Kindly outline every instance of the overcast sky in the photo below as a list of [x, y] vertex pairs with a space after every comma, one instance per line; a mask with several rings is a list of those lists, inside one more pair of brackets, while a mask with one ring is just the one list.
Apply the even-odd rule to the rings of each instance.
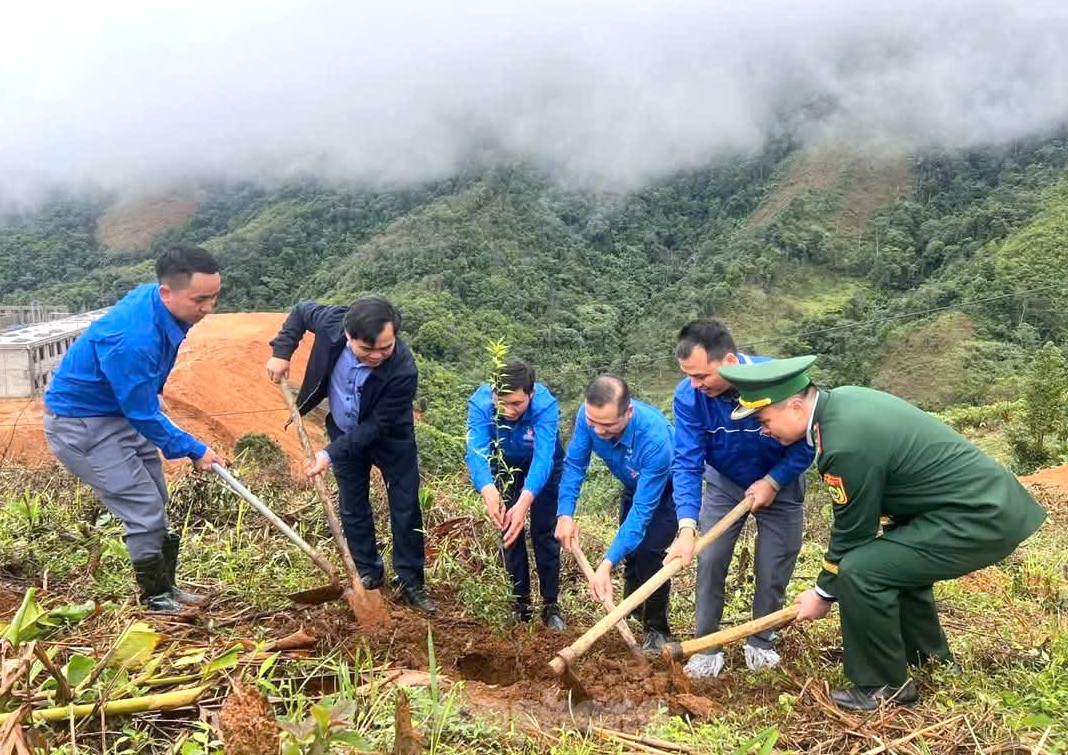
[[408, 2], [189, 0], [181, 3], [107, 0], [57, 3], [45, 1], [7, 4], [0, 33], [0, 196], [28, 197], [54, 182], [136, 189], [204, 176], [269, 177], [310, 169], [331, 176], [402, 181], [445, 175], [471, 155], [494, 149], [544, 160], [584, 179], [622, 188], [681, 167], [699, 165], [724, 148], [756, 148], [784, 114], [808, 113], [805, 131], [811, 138], [918, 145], [978, 145], [1041, 133], [1068, 121], [1068, 3], [1063, 0], [948, 0], [677, 1], [630, 3], [621, 0]]

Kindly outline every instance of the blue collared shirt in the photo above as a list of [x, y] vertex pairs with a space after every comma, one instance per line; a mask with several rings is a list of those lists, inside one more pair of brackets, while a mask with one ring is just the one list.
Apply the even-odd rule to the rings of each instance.
[[328, 394], [331, 418], [342, 433], [349, 432], [359, 424], [360, 396], [362, 388], [372, 371], [371, 367], [360, 362], [350, 348], [346, 345], [336, 363], [331, 374]]
[[142, 284], [113, 306], [109, 312], [95, 322], [73, 343], [55, 372], [44, 397], [46, 406], [56, 415], [74, 417], [96, 417], [125, 416], [136, 430], [157, 446], [168, 459], [187, 457], [198, 460], [207, 451], [206, 445], [174, 424], [161, 410], [159, 396], [175, 363], [179, 347], [191, 325], [175, 318], [166, 308], [160, 298], [158, 284]]
[[612, 564], [616, 564], [639, 546], [671, 474], [673, 431], [671, 424], [659, 410], [641, 401], [632, 400], [633, 414], [620, 438], [614, 441], [604, 440], [597, 436], [587, 423], [584, 406], [580, 407], [576, 417], [574, 433], [566, 454], [560, 487], [558, 516], [574, 516], [580, 491], [588, 470], [592, 451], [602, 458], [609, 469], [634, 495], [632, 506], [605, 555]]
[[494, 444], [498, 444], [506, 463], [510, 466], [528, 469], [523, 489], [535, 496], [541, 493], [550, 477], [558, 441], [559, 409], [557, 400], [544, 385], [536, 382], [528, 409], [516, 420], [510, 421], [498, 417], [491, 387], [485, 383], [473, 393], [468, 403], [466, 461], [473, 486], [478, 490], [495, 482], [489, 463]]
[[[737, 403], [737, 392], [732, 390], [714, 398], [709, 397], [693, 387], [688, 377], [677, 385], [673, 403], [676, 435], [673, 467], [673, 495], [678, 519], [698, 519], [702, 497], [701, 487], [706, 464], [744, 489], [768, 474], [782, 487], [796, 480], [813, 461], [813, 451], [803, 439], [787, 447], [761, 432], [761, 425], [754, 415], [735, 421], [730, 416]], [[769, 361], [766, 357], [738, 355], [740, 362], [745, 364]]]

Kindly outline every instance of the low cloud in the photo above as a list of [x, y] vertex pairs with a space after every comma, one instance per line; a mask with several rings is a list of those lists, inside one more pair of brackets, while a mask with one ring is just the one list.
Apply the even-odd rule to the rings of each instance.
[[370, 4], [314, 1], [284, 6], [240, 1], [148, 4], [103, 1], [74, 8], [39, 2], [8, 10], [0, 48], [0, 197], [24, 199], [51, 185], [93, 185], [123, 191], [217, 176], [266, 179], [309, 170], [330, 178], [402, 182], [444, 176], [475, 155], [497, 152], [540, 160], [588, 181], [624, 188], [673, 170], [702, 164], [722, 150], [756, 149], [785, 119], [809, 138], [905, 146], [973, 146], [1000, 143], [1049, 131], [1068, 122], [1068, 4], [1061, 2], [765, 2], [664, 2], [655, 4], [466, 2]]

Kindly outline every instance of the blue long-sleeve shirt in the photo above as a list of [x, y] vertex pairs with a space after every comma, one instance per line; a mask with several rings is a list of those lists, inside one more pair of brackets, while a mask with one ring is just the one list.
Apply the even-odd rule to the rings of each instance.
[[346, 346], [342, 351], [331, 373], [328, 395], [331, 415], [335, 424], [342, 433], [346, 433], [358, 426], [360, 411], [360, 395], [363, 387], [373, 368], [360, 362], [351, 349]]
[[609, 469], [633, 494], [632, 506], [605, 555], [605, 559], [615, 565], [640, 545], [671, 474], [673, 432], [671, 424], [660, 411], [642, 401], [632, 400], [633, 414], [620, 438], [614, 441], [604, 440], [597, 436], [587, 423], [584, 406], [578, 410], [573, 437], [568, 446], [561, 480], [557, 516], [574, 516], [580, 491], [588, 470], [592, 451], [601, 457]]
[[[804, 440], [785, 446], [761, 432], [760, 422], [753, 416], [734, 421], [730, 416], [737, 403], [737, 392], [732, 390], [712, 399], [692, 386], [689, 378], [685, 378], [678, 385], [674, 394], [673, 407], [675, 418], [675, 445], [673, 466], [673, 495], [678, 519], [698, 519], [702, 497], [701, 487], [706, 464], [744, 489], [766, 476], [770, 476], [781, 488], [801, 475], [812, 462], [814, 453]], [[767, 361], [769, 358], [737, 354], [743, 364]]]
[[498, 443], [507, 465], [528, 470], [525, 477], [524, 490], [535, 496], [541, 493], [550, 477], [558, 441], [559, 409], [557, 400], [543, 384], [535, 383], [529, 406], [517, 420], [509, 421], [498, 417], [491, 387], [485, 383], [475, 391], [468, 403], [468, 429], [466, 451], [466, 461], [473, 486], [478, 490], [494, 482], [490, 459], [494, 444]]
[[159, 396], [175, 363], [179, 347], [191, 326], [175, 318], [166, 308], [160, 298], [158, 284], [143, 284], [131, 292], [97, 320], [73, 343], [55, 372], [44, 397], [46, 406], [56, 415], [75, 417], [125, 416], [138, 432], [158, 447], [168, 459], [186, 457], [198, 459], [207, 451], [206, 445], [178, 427], [162, 412]]

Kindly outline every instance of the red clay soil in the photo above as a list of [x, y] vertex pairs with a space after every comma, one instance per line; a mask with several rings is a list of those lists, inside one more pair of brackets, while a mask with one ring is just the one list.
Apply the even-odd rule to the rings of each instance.
[[1050, 521], [1068, 525], [1068, 465], [1061, 466], [1045, 469], [1021, 478], [1021, 481], [1033, 491], [1042, 505], [1050, 515]]
[[1036, 486], [1057, 491], [1068, 494], [1068, 465], [1062, 465], [1062, 466], [1044, 469], [1030, 475], [1021, 478], [1021, 481], [1030, 486]]
[[[558, 634], [538, 625], [532, 631], [526, 626], [503, 632], [469, 618], [447, 596], [436, 594], [439, 610], [432, 623], [432, 641], [437, 666], [447, 679], [465, 682], [464, 698], [470, 707], [511, 722], [537, 721], [541, 726], [556, 726], [577, 719], [599, 718], [605, 725], [629, 727], [644, 725], [662, 706], [671, 704], [676, 693], [690, 692], [688, 681], [657, 660], [651, 673], [631, 656], [622, 641], [613, 634], [601, 639], [590, 653], [576, 664], [574, 672], [593, 699], [577, 704], [547, 664], [559, 650], [578, 638], [584, 627]], [[394, 609], [390, 628], [365, 635], [341, 634], [329, 619], [313, 630], [321, 639], [333, 635], [336, 641], [352, 648], [366, 646], [375, 659], [388, 657], [394, 667], [421, 670], [429, 669], [428, 621], [408, 610]]]
[[[163, 393], [169, 416], [180, 426], [226, 455], [230, 453], [236, 440], [246, 433], [264, 433], [276, 440], [295, 464], [303, 457], [295, 429], [283, 431], [288, 411], [277, 388], [267, 379], [264, 366], [271, 353], [268, 342], [277, 332], [286, 315], [280, 313], [214, 314], [193, 327], [180, 351], [178, 361]], [[36, 467], [54, 462], [43, 438], [42, 402], [38, 399], [1, 399], [0, 404], [0, 451], [5, 463]], [[291, 378], [296, 385], [302, 378], [312, 340], [309, 335], [294, 356]], [[322, 441], [322, 433], [315, 423], [309, 423], [308, 428], [314, 444]]]

